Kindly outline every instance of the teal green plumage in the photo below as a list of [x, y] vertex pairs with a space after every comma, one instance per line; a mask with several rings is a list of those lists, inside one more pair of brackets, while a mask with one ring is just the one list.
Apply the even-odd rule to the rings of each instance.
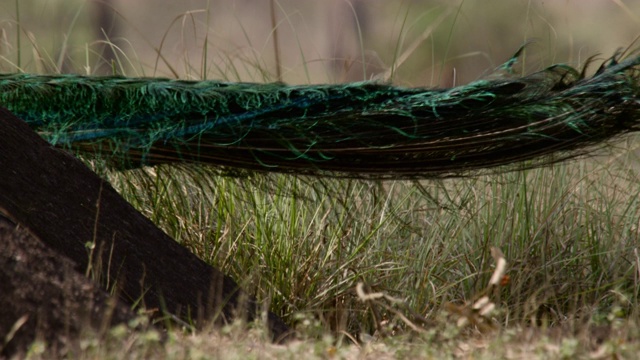
[[152, 78], [88, 77], [69, 75], [0, 74], [0, 104], [24, 120], [53, 145], [106, 159], [116, 168], [125, 169], [164, 163], [193, 162], [228, 168], [300, 174], [372, 178], [425, 178], [461, 175], [471, 171], [527, 160], [536, 160], [528, 166], [541, 165], [580, 154], [582, 150], [623, 133], [637, 130], [640, 122], [639, 56], [618, 63], [614, 57], [591, 78], [585, 78], [577, 70], [565, 65], [557, 65], [523, 77], [509, 75], [448, 89], [404, 88], [370, 82], [335, 85], [290, 86], [283, 84], [230, 83], [211, 81], [187, 81]]

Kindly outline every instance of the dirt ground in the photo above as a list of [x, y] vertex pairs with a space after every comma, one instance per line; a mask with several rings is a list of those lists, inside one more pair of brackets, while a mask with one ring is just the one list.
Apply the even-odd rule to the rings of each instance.
[[2, 356], [20, 355], [36, 340], [44, 341], [61, 355], [79, 352], [79, 345], [76, 340], [82, 331], [94, 331], [99, 335], [114, 325], [127, 322], [136, 316], [126, 306], [110, 296], [77, 271], [74, 263], [49, 248], [23, 228], [14, 224], [5, 218], [0, 216], [0, 295], [0, 334], [4, 334], [0, 347]]

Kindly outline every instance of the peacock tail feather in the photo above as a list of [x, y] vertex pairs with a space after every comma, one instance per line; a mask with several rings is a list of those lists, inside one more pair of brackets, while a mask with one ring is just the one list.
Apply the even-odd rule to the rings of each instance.
[[[640, 56], [620, 60], [612, 57], [590, 78], [568, 65], [555, 65], [538, 72], [519, 77], [508, 74], [448, 89], [406, 88], [371, 82], [330, 85], [291, 86], [279, 83], [268, 84], [173, 80], [157, 78], [89, 77], [72, 75], [0, 74], [0, 105], [9, 109], [55, 146], [106, 159], [118, 170], [158, 164], [184, 162], [257, 171], [360, 178], [425, 178], [459, 176], [472, 171], [531, 160], [526, 166], [539, 166], [579, 155], [608, 139], [640, 128]], [[512, 59], [502, 67], [510, 71]]]

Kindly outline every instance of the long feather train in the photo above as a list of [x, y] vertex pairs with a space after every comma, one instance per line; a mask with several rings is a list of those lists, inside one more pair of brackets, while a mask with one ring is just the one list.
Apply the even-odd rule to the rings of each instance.
[[483, 80], [448, 89], [404, 88], [369, 82], [334, 85], [289, 86], [284, 84], [231, 83], [212, 81], [186, 81], [154, 78], [92, 77], [69, 75], [0, 74], [0, 104], [23, 119], [53, 145], [86, 154], [107, 158], [114, 167], [122, 169], [173, 162], [193, 162], [228, 168], [299, 174], [367, 178], [430, 178], [462, 175], [470, 171], [530, 160], [536, 166], [571, 157], [592, 146], [623, 133], [638, 130], [640, 122], [640, 56], [619, 61], [615, 56], [588, 79], [571, 66], [558, 65], [521, 77], [508, 76]]

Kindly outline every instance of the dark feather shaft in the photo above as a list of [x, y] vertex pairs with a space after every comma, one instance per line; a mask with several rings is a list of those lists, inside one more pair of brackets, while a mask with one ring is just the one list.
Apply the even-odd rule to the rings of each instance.
[[[342, 85], [289, 86], [282, 84], [227, 83], [210, 81], [195, 82], [163, 79], [110, 77], [85, 77], [73, 75], [46, 76], [25, 74], [0, 75], [0, 104], [25, 120], [48, 141], [57, 146], [110, 159], [115, 166], [123, 169], [164, 163], [194, 162], [232, 168], [300, 174], [376, 178], [423, 178], [462, 175], [469, 171], [534, 159], [534, 166], [577, 155], [579, 151], [623, 133], [637, 130], [640, 122], [639, 56], [619, 63], [614, 59], [591, 78], [582, 78], [580, 72], [568, 66], [557, 65], [524, 77], [484, 80], [449, 89], [400, 88], [376, 83], [357, 83]], [[546, 155], [557, 154], [553, 160]]]

